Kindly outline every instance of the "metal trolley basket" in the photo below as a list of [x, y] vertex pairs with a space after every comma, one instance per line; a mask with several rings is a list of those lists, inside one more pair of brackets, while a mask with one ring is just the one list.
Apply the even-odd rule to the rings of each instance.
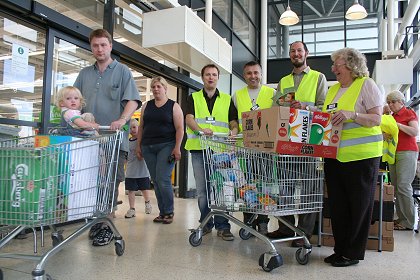
[[[189, 241], [192, 246], [199, 246], [202, 241], [203, 228], [212, 216], [217, 215], [225, 217], [240, 227], [239, 235], [244, 240], [248, 239], [253, 235], [260, 239], [270, 247], [269, 251], [261, 255], [259, 259], [259, 265], [267, 272], [282, 265], [283, 262], [273, 243], [300, 239], [304, 239], [305, 245], [297, 250], [295, 256], [298, 263], [307, 265], [312, 246], [303, 231], [288, 222], [282, 216], [315, 212], [321, 212], [323, 200], [323, 190], [324, 176], [322, 159], [314, 157], [283, 155], [263, 152], [244, 147], [242, 140], [229, 138], [225, 136], [201, 136], [200, 141], [204, 151], [203, 155], [206, 173], [206, 180], [209, 206], [212, 210], [201, 223], [197, 229], [192, 229]], [[294, 237], [275, 240], [270, 240], [252, 227], [252, 223], [258, 214], [275, 216], [281, 222], [296, 233]], [[254, 214], [251, 220], [246, 224], [232, 216], [228, 212], [246, 212]]]
[[[11, 258], [31, 260], [38, 263], [32, 271], [32, 279], [53, 279], [44, 270], [47, 260], [66, 246], [73, 240], [96, 224], [102, 222], [110, 226], [115, 235], [115, 251], [118, 256], [123, 255], [125, 248], [124, 240], [113, 223], [108, 217], [113, 208], [115, 180], [119, 149], [122, 137], [122, 133], [118, 131], [96, 137], [83, 139], [66, 136], [38, 136], [0, 141], [0, 229], [4, 229], [0, 241], [0, 249], [10, 242], [21, 232], [30, 227], [34, 232], [34, 254], [0, 253], [0, 258]], [[35, 228], [41, 228], [41, 246], [44, 245], [44, 226], [50, 227], [53, 247], [41, 255], [37, 254], [36, 235]], [[64, 239], [61, 231], [56, 230], [55, 225], [71, 221], [84, 219], [86, 223], [74, 232]], [[4, 278], [0, 268], [0, 279]]]

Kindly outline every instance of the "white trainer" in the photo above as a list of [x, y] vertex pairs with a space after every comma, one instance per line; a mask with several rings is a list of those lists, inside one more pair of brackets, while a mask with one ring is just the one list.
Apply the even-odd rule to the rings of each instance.
[[150, 201], [146, 202], [145, 203], [145, 213], [147, 214], [151, 214], [152, 210], [152, 206], [150, 202]]
[[132, 218], [136, 216], [135, 213], [135, 209], [132, 209], [130, 208], [125, 215], [125, 218]]

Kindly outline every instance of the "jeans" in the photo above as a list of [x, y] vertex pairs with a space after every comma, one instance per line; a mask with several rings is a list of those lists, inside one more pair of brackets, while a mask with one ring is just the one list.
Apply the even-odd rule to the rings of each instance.
[[171, 142], [147, 145], [141, 145], [142, 153], [154, 184], [155, 194], [158, 202], [159, 214], [161, 216], [173, 214], [174, 210], [174, 194], [171, 179], [171, 174], [175, 164], [174, 162], [168, 162], [168, 157], [170, 157], [175, 145], [175, 141]]
[[[209, 191], [210, 189], [208, 182], [209, 176], [208, 171], [206, 175], [204, 170], [209, 171], [209, 168], [205, 168], [205, 163], [203, 157], [203, 153], [197, 152], [193, 152], [191, 155], [193, 171], [196, 184], [196, 188], [198, 201], [198, 206], [201, 213], [199, 222], [202, 222], [207, 215], [210, 211], [208, 204]], [[211, 229], [214, 225], [217, 230], [231, 229], [227, 219], [223, 217], [215, 215], [213, 222], [213, 217], [209, 220], [206, 226]]]

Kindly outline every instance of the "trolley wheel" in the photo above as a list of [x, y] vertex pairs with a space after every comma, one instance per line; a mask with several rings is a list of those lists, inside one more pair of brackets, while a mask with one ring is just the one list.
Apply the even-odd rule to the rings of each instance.
[[124, 254], [125, 248], [125, 241], [121, 239], [121, 240], [116, 241], [115, 244], [115, 251], [118, 256], [122, 256]]
[[192, 232], [189, 238], [189, 243], [194, 247], [196, 247], [200, 245], [202, 241], [202, 238], [197, 239], [197, 232]]
[[302, 259], [301, 254], [301, 250], [302, 252], [303, 248], [300, 248], [296, 251], [295, 256], [295, 257], [298, 263], [302, 265], [306, 265], [309, 261], [309, 258], [310, 252], [304, 255]]
[[53, 280], [53, 278], [48, 274], [45, 275], [46, 280]]
[[244, 240], [248, 240], [252, 235], [250, 232], [242, 228], [239, 230], [239, 234], [240, 238]]
[[59, 235], [53, 235], [51, 236], [52, 240], [52, 244], [53, 246], [54, 247], [61, 243], [64, 239], [62, 234], [57, 234]]
[[282, 265], [283, 264], [283, 260], [281, 256], [277, 254], [278, 255], [273, 255], [271, 256], [269, 261], [266, 266], [265, 264], [264, 266], [264, 258], [265, 254], [262, 254], [259, 259], [259, 264], [265, 272], [271, 272], [273, 269], [278, 267]]

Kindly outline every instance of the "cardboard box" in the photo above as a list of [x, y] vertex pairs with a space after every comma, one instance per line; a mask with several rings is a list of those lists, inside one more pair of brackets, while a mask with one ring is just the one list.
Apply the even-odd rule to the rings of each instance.
[[[392, 252], [394, 249], [394, 238], [392, 237], [383, 237], [382, 240], [382, 251], [388, 251]], [[322, 244], [323, 246], [334, 247], [335, 242], [334, 241], [334, 236], [324, 235], [322, 237]], [[379, 240], [375, 239], [368, 239], [366, 247], [367, 250], [375, 250], [377, 251], [379, 247]]]
[[[276, 152], [281, 154], [304, 155], [318, 157], [335, 158], [337, 153], [337, 148], [340, 141], [342, 126], [331, 126], [330, 113], [315, 113], [315, 123], [313, 123], [314, 113], [304, 110], [299, 110], [281, 106], [256, 111], [244, 112], [242, 115], [243, 124], [244, 146], [254, 148], [266, 152]], [[315, 128], [311, 134], [312, 125]], [[311, 141], [320, 144], [310, 144]]]
[[[382, 225], [382, 237], [393, 237], [393, 222], [384, 222], [383, 220]], [[322, 232], [325, 233], [332, 234], [332, 230], [331, 221], [329, 218], [323, 218], [323, 225]], [[379, 221], [375, 221], [370, 227], [369, 232], [369, 237], [376, 237], [378, 236], [379, 226]]]
[[58, 169], [56, 207], [55, 215], [56, 223], [80, 219], [92, 216], [96, 209], [98, 190], [98, 183], [100, 151], [98, 142], [93, 140], [84, 139], [70, 136], [48, 135], [37, 135], [35, 138], [35, 145], [40, 146], [49, 146], [58, 156]]

